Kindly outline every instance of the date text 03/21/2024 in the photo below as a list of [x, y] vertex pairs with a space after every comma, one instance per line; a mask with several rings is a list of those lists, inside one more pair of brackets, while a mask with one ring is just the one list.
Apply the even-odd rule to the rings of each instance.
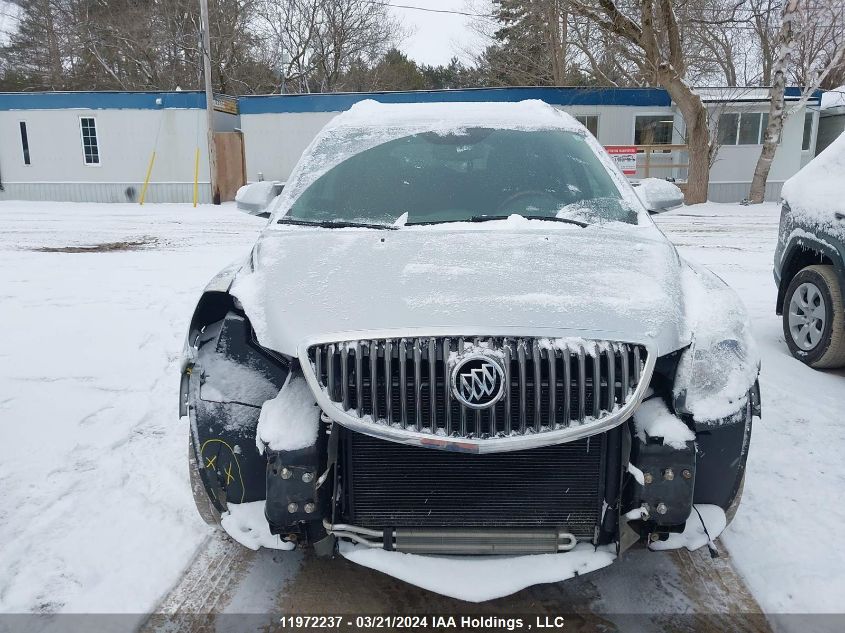
[[494, 629], [512, 631], [538, 629], [559, 629], [564, 626], [565, 618], [561, 616], [537, 616], [533, 622], [520, 617], [478, 616], [422, 616], [360, 615], [352, 617], [344, 616], [318, 616], [290, 615], [281, 617], [279, 622], [282, 627], [300, 630], [352, 628], [359, 629], [425, 629], [430, 628], [441, 629], [445, 628], [462, 629]]

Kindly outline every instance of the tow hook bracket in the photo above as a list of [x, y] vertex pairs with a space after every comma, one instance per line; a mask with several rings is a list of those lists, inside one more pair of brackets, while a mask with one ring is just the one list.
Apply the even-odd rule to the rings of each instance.
[[678, 449], [658, 441], [643, 442], [636, 437], [632, 449], [632, 462], [643, 472], [644, 484], [636, 487], [635, 498], [632, 505], [641, 506], [645, 503], [649, 510], [649, 520], [657, 525], [670, 526], [684, 523], [692, 511], [693, 495], [695, 486], [696, 456], [694, 441], [686, 442], [684, 449]]

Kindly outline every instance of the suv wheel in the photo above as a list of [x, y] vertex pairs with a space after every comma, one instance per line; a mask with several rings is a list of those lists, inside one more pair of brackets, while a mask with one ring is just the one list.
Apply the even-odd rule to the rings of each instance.
[[832, 368], [845, 366], [845, 307], [835, 271], [831, 265], [813, 265], [804, 268], [792, 279], [786, 291], [782, 308], [784, 336], [792, 355], [813, 368]]

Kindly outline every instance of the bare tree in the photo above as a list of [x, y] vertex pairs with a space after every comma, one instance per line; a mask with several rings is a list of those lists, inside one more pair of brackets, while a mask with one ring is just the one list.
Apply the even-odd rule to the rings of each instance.
[[689, 159], [689, 167], [686, 197], [688, 205], [707, 201], [711, 152], [707, 107], [686, 77], [688, 53], [682, 42], [682, 30], [675, 12], [675, 0], [641, 0], [636, 7], [623, 9], [615, 0], [571, 0], [570, 7], [573, 12], [591, 20], [605, 32], [622, 40], [629, 46], [635, 48], [638, 58], [633, 60], [643, 75], [666, 89], [681, 113], [685, 122]]
[[273, 91], [277, 92], [284, 89], [291, 89], [295, 92], [310, 92], [308, 79], [314, 70], [313, 57], [316, 33], [318, 28], [321, 4], [321, 0], [257, 0], [255, 27], [262, 45], [263, 51], [262, 57], [268, 67], [277, 70], [278, 81]]
[[313, 58], [317, 83], [321, 92], [331, 92], [343, 88], [341, 77], [354, 61], [362, 59], [371, 63], [396, 44], [402, 32], [400, 25], [389, 13], [385, 4], [373, 4], [359, 0], [321, 0], [318, 27], [315, 34]]
[[[842, 19], [842, 6], [839, 0], [819, 0], [812, 5], [801, 5], [799, 0], [790, 0], [784, 5], [781, 25], [776, 42], [777, 54], [772, 66], [772, 84], [770, 88], [770, 101], [769, 118], [760, 155], [757, 162], [749, 193], [750, 203], [762, 203], [765, 198], [765, 189], [785, 120], [793, 113], [802, 109], [829, 74], [845, 62], [845, 38], [838, 28], [830, 30], [828, 25]], [[796, 50], [805, 54], [797, 58], [801, 68], [797, 71], [803, 80], [802, 94], [797, 103], [787, 110], [785, 106], [785, 90], [791, 64], [796, 56]], [[814, 51], [812, 59], [805, 57], [810, 51]]]

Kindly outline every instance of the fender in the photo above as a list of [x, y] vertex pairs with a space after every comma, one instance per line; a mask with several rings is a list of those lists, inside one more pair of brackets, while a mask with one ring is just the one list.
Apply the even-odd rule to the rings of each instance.
[[795, 235], [793, 231], [784, 250], [780, 267], [776, 266], [774, 272], [778, 288], [776, 314], [781, 315], [785, 292], [792, 278], [803, 267], [800, 263], [802, 258], [807, 256], [807, 250], [822, 255], [829, 259], [833, 264], [842, 294], [845, 296], [845, 261], [843, 255], [845, 248], [842, 244], [835, 244], [817, 239], [805, 232], [800, 235]]

